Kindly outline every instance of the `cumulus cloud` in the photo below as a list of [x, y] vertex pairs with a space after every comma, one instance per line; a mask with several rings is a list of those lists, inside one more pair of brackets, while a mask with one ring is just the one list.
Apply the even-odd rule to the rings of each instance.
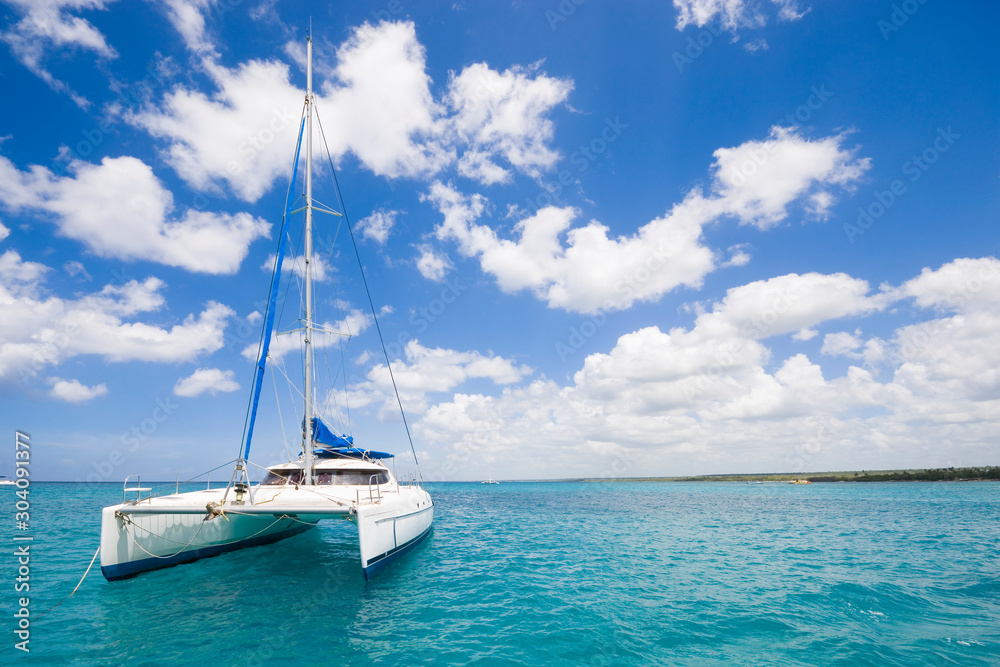
[[297, 134], [304, 93], [290, 84], [288, 66], [279, 62], [253, 60], [231, 70], [209, 61], [204, 67], [218, 89], [213, 96], [179, 87], [169, 92], [160, 104], [128, 116], [128, 121], [169, 142], [162, 157], [190, 186], [205, 191], [218, 190], [224, 182], [241, 199], [252, 202], [260, 198], [278, 177], [287, 175]]
[[936, 270], [925, 268], [919, 276], [903, 284], [899, 291], [899, 296], [912, 297], [919, 306], [941, 310], [963, 310], [970, 307], [1000, 306], [1000, 263], [995, 257], [973, 259], [969, 258], [957, 259]]
[[[724, 298], [696, 316], [693, 326], [666, 331], [650, 326], [622, 335], [609, 352], [590, 354], [566, 386], [543, 378], [526, 385], [507, 386], [499, 395], [461, 394], [429, 407], [413, 428], [417, 437], [447, 449], [447, 459], [460, 471], [474, 469], [473, 458], [488, 450], [499, 459], [517, 455], [528, 441], [542, 454], [536, 476], [594, 475], [593, 463], [602, 461], [615, 475], [682, 474], [729, 470], [750, 465], [766, 470], [824, 470], [853, 461], [857, 467], [946, 465], [955, 456], [985, 460], [1000, 433], [995, 417], [1000, 407], [1000, 352], [995, 333], [1000, 330], [1000, 304], [995, 297], [1000, 278], [1000, 261], [989, 259], [955, 261], [924, 273], [900, 287], [873, 291], [861, 280], [843, 274], [783, 276], [734, 288]], [[910, 296], [925, 300], [913, 305], [935, 308], [944, 303], [954, 314], [899, 327], [888, 341], [834, 330], [824, 335], [824, 353], [863, 359], [868, 367], [853, 366], [834, 374], [801, 351], [775, 360], [775, 342], [790, 332], [827, 328], [839, 320], [905, 306]], [[871, 366], [890, 371], [881, 381]], [[682, 458], [692, 467], [680, 470], [675, 462]], [[964, 300], [950, 299], [956, 285]]]
[[[331, 278], [333, 274], [333, 269], [323, 255], [314, 253], [311, 263], [311, 269], [312, 279], [318, 282], [322, 282]], [[301, 280], [305, 279], [305, 262], [304, 255], [285, 256], [282, 265], [282, 271], [284, 275], [293, 274]], [[261, 270], [269, 274], [273, 273], [276, 255], [272, 252], [261, 266]]]
[[714, 153], [715, 161], [712, 166], [714, 198], [724, 213], [735, 216], [744, 224], [752, 224], [762, 229], [773, 227], [787, 217], [787, 207], [796, 200], [809, 197], [810, 211], [821, 218], [834, 201], [828, 190], [829, 186], [851, 187], [870, 167], [870, 158], [855, 159], [856, 149], [841, 148], [845, 136], [841, 134], [818, 140], [805, 139], [796, 129], [774, 126], [766, 140], [746, 142], [737, 147], [717, 149]]
[[389, 235], [394, 225], [399, 212], [395, 210], [377, 209], [357, 223], [357, 228], [363, 238], [371, 240], [383, 245], [388, 241]]
[[[504, 239], [479, 219], [486, 213], [488, 201], [480, 194], [464, 195], [454, 185], [435, 180], [424, 199], [434, 205], [444, 218], [434, 232], [439, 241], [455, 240], [461, 253], [468, 257], [478, 257], [483, 271], [493, 276], [505, 293], [528, 289], [551, 307], [584, 313], [624, 309], [639, 301], [654, 301], [679, 286], [698, 287], [706, 275], [717, 267], [716, 254], [702, 242], [703, 226], [728, 215], [765, 230], [787, 218], [790, 204], [817, 191], [827, 192], [831, 186], [849, 187], [869, 168], [867, 159], [854, 159], [854, 151], [841, 148], [842, 134], [816, 141], [804, 138], [793, 128], [774, 127], [765, 141], [749, 141], [737, 147], [717, 149], [712, 167], [712, 189], [708, 195], [696, 188], [664, 215], [645, 224], [629, 236], [613, 236], [607, 227], [594, 219], [584, 226], [572, 226], [579, 213], [575, 208], [549, 206], [518, 222], [513, 230], [517, 239]], [[737, 253], [730, 262], [734, 264], [747, 263], [749, 256]]]
[[538, 71], [540, 63], [530, 67], [515, 67], [500, 73], [491, 69], [483, 62], [465, 68], [460, 74], [452, 74], [449, 84], [448, 103], [455, 112], [449, 123], [457, 134], [469, 147], [458, 166], [461, 174], [489, 185], [510, 180], [510, 172], [491, 160], [494, 154], [521, 171], [535, 177], [555, 163], [560, 155], [548, 145], [555, 131], [547, 113], [566, 100], [573, 87], [571, 81], [546, 76]]
[[207, 392], [214, 396], [220, 392], [231, 392], [240, 389], [239, 384], [234, 381], [234, 371], [224, 371], [214, 368], [199, 368], [190, 376], [179, 379], [173, 390], [174, 395], [185, 397], [194, 397]]
[[0, 258], [0, 345], [0, 382], [17, 378], [29, 381], [45, 368], [55, 366], [80, 355], [96, 355], [108, 362], [146, 361], [153, 362], [172, 362], [189, 361], [222, 348], [225, 325], [234, 312], [224, 305], [209, 301], [199, 315], [190, 314], [181, 322], [168, 327], [143, 322], [138, 319], [141, 315], [159, 310], [166, 304], [161, 292], [166, 285], [158, 279], [133, 280], [121, 285], [108, 285], [99, 291], [68, 299], [43, 294], [41, 280], [47, 268], [24, 260], [10, 250]]
[[470, 380], [477, 379], [487, 379], [498, 385], [508, 385], [519, 381], [533, 372], [531, 368], [517, 365], [514, 361], [490, 354], [484, 355], [476, 351], [466, 352], [440, 348], [426, 348], [414, 339], [406, 344], [404, 352], [405, 359], [397, 360], [392, 363], [392, 379], [387, 368], [384, 364], [378, 364], [369, 370], [366, 381], [351, 387], [349, 393], [350, 404], [355, 408], [379, 403], [382, 413], [398, 411], [392, 381], [393, 377], [405, 410], [414, 413], [422, 412], [427, 408], [430, 394], [450, 391]]
[[[358, 309], [352, 309], [341, 319], [333, 322], [327, 321], [320, 323], [314, 323], [314, 330], [311, 342], [314, 351], [334, 346], [345, 337], [358, 335], [374, 324], [373, 318], [367, 313]], [[286, 334], [273, 333], [269, 349], [269, 358], [280, 361], [287, 353], [302, 349], [304, 332], [300, 329]], [[256, 342], [245, 347], [241, 354], [244, 358], [256, 360], [259, 350]]]
[[80, 403], [88, 401], [96, 397], [108, 394], [108, 390], [105, 384], [101, 384], [89, 387], [74, 379], [66, 380], [57, 377], [49, 378], [49, 383], [53, 385], [50, 393], [50, 397], [72, 403]]
[[[436, 100], [426, 66], [426, 54], [412, 22], [383, 22], [358, 26], [336, 52], [336, 65], [316, 68], [316, 107], [322, 120], [326, 142], [335, 161], [350, 153], [375, 174], [388, 177], [429, 177], [454, 164], [461, 174], [486, 184], [508, 181], [513, 170], [533, 176], [552, 166], [559, 155], [549, 146], [554, 130], [547, 114], [566, 99], [573, 83], [543, 74], [537, 64], [498, 72], [478, 63], [450, 76], [446, 91]], [[213, 94], [178, 87], [166, 95], [162, 103], [128, 117], [132, 123], [165, 140], [164, 158], [191, 187], [212, 191], [225, 186], [245, 201], [257, 201], [279, 176], [286, 175], [304, 94], [291, 84], [288, 66], [282, 62], [254, 60], [229, 69], [207, 56], [202, 65], [217, 89]]]
[[38, 164], [22, 172], [6, 157], [0, 156], [0, 202], [12, 210], [49, 214], [63, 236], [82, 242], [96, 255], [127, 260], [148, 260], [201, 273], [230, 274], [237, 271], [252, 241], [268, 234], [269, 224], [246, 213], [218, 214], [198, 210], [174, 211], [172, 195], [155, 176], [148, 165], [134, 157], [104, 158], [99, 165], [75, 160], [70, 166], [71, 176], [58, 176]]
[[212, 0], [161, 0], [168, 18], [173, 26], [181, 35], [189, 49], [196, 53], [209, 54], [214, 52], [214, 47], [206, 34], [206, 26], [204, 14], [212, 5]]
[[[735, 31], [742, 28], [758, 28], [767, 24], [767, 16], [760, 4], [751, 0], [674, 0], [673, 4], [678, 12], [676, 26], [679, 31], [692, 24], [701, 27], [715, 21], [726, 30]], [[797, 0], [771, 0], [771, 4], [777, 6], [779, 20], [792, 21], [801, 19], [809, 10], [800, 11]]]
[[431, 247], [424, 245], [419, 248], [420, 254], [417, 260], [417, 266], [418, 270], [424, 278], [437, 282], [443, 280], [448, 271], [452, 268], [451, 264], [447, 257], [434, 251]]

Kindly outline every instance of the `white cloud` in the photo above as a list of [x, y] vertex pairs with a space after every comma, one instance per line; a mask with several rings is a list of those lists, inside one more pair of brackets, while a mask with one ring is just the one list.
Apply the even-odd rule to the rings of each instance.
[[755, 339], [807, 330], [823, 322], [850, 316], [862, 315], [884, 309], [891, 299], [884, 292], [869, 296], [870, 288], [867, 282], [842, 273], [828, 274], [809, 273], [801, 275], [791, 274], [754, 282], [728, 290], [725, 299], [713, 305], [713, 311], [699, 316], [697, 326], [703, 330], [721, 331], [734, 330], [744, 336]]
[[0, 36], [10, 47], [12, 52], [21, 63], [50, 86], [55, 91], [69, 95], [78, 106], [85, 109], [90, 106], [90, 102], [64, 82], [56, 78], [43, 64], [47, 50], [79, 49], [93, 52], [102, 58], [115, 58], [118, 54], [107, 42], [103, 34], [88, 21], [71, 13], [75, 10], [103, 10], [115, 0], [7, 0], [7, 4], [14, 6], [23, 14], [21, 19]]
[[61, 177], [36, 164], [23, 173], [6, 158], [0, 155], [0, 201], [12, 209], [53, 214], [61, 235], [83, 242], [96, 255], [127, 260], [147, 260], [202, 273], [235, 273], [246, 254], [250, 242], [268, 234], [269, 224], [246, 213], [217, 214], [189, 209], [179, 216], [174, 213], [172, 195], [155, 176], [149, 166], [134, 157], [104, 158], [99, 165], [75, 160], [70, 166], [73, 175]]
[[213, 46], [206, 36], [205, 18], [203, 12], [207, 11], [212, 4], [212, 0], [162, 0], [165, 9], [169, 20], [176, 30], [180, 33], [189, 49], [200, 54], [211, 54], [215, 51]]
[[771, 2], [779, 7], [779, 11], [778, 16], [779, 20], [796, 21], [804, 17], [812, 9], [800, 10], [798, 6], [798, 0], [771, 0]]
[[4, 241], [8, 237], [10, 233], [10, 229], [5, 226], [0, 222], [0, 242]]
[[215, 395], [220, 392], [231, 392], [240, 389], [239, 384], [234, 381], [234, 371], [224, 371], [213, 368], [199, 368], [192, 375], [178, 380], [173, 390], [174, 395], [185, 397], [194, 397], [206, 392]]
[[[701, 27], [715, 21], [726, 30], [735, 31], [741, 28], [760, 28], [768, 22], [759, 3], [748, 0], [674, 0], [673, 4], [678, 13], [676, 26], [679, 31], [691, 24]], [[797, 0], [771, 0], [772, 4], [778, 6], [778, 20], [796, 21], [800, 19], [810, 10], [799, 11]]]
[[108, 394], [108, 389], [104, 383], [91, 387], [81, 384], [77, 379], [67, 380], [56, 377], [47, 379], [53, 386], [49, 395], [56, 399], [74, 403], [80, 403], [88, 401], [93, 398]]
[[748, 247], [744, 244], [730, 247], [728, 251], [730, 254], [730, 258], [719, 267], [740, 266], [744, 266], [748, 264], [752, 258], [750, 254], [746, 252], [745, 248]]
[[553, 134], [553, 126], [548, 116], [552, 109], [565, 101], [574, 86], [569, 80], [548, 77], [538, 72], [540, 63], [527, 67], [515, 67], [500, 73], [490, 69], [484, 62], [466, 67], [459, 75], [453, 73], [449, 82], [448, 103], [455, 113], [450, 122], [460, 138], [470, 147], [459, 163], [459, 173], [487, 184], [509, 181], [509, 172], [490, 160], [493, 155], [500, 157], [519, 170], [535, 177], [555, 163], [560, 155], [548, 146]]
[[389, 235], [394, 225], [399, 212], [395, 210], [377, 209], [357, 223], [357, 228], [360, 232], [363, 238], [373, 240], [382, 245], [384, 245], [388, 240]]
[[0, 279], [10, 294], [17, 294], [34, 293], [38, 283], [50, 269], [42, 264], [23, 260], [18, 252], [14, 250], [7, 250], [0, 257]]
[[43, 369], [82, 355], [96, 355], [108, 362], [144, 361], [153, 362], [172, 362], [189, 361], [222, 348], [226, 322], [233, 314], [229, 307], [210, 301], [199, 315], [190, 314], [181, 322], [168, 327], [137, 321], [139, 315], [161, 309], [165, 302], [161, 292], [165, 284], [154, 277], [141, 282], [133, 280], [123, 285], [107, 285], [100, 291], [70, 299], [39, 295], [43, 291], [40, 281], [47, 268], [30, 262], [23, 262], [15, 252], [9, 251], [0, 258], [0, 375], [0, 382], [17, 378], [28, 382]]
[[[872, 293], [866, 282], [843, 274], [782, 276], [734, 288], [708, 311], [699, 314], [690, 330], [649, 327], [621, 336], [610, 352], [589, 355], [566, 386], [545, 379], [506, 388], [499, 396], [460, 394], [429, 408], [413, 428], [417, 438], [444, 448], [459, 477], [487, 450], [501, 460], [514, 459], [530, 440], [543, 463], [535, 476], [594, 475], [594, 461], [601, 461], [617, 475], [692, 474], [752, 467], [762, 470], [808, 470], [947, 465], [957, 457], [987, 462], [1000, 432], [996, 417], [1000, 410], [1000, 300], [995, 299], [1000, 263], [989, 259], [957, 260], [905, 283], [903, 287]], [[959, 314], [900, 327], [889, 342], [838, 331], [824, 337], [824, 352], [861, 359], [869, 366], [890, 365], [890, 378], [880, 382], [869, 369], [854, 366], [836, 377], [801, 353], [774, 363], [766, 339], [886, 309], [918, 294], [928, 300], [920, 305], [946, 303]], [[971, 288], [961, 303], [949, 299], [955, 285]], [[676, 466], [681, 454], [691, 468], [681, 470]], [[578, 457], [588, 467], [573, 468]], [[629, 468], [640, 460], [643, 468]]]
[[[450, 391], [468, 381], [475, 379], [487, 379], [498, 385], [505, 385], [517, 382], [534, 372], [531, 368], [517, 365], [514, 361], [493, 355], [484, 355], [475, 351], [467, 352], [438, 348], [427, 348], [412, 339], [405, 347], [405, 361], [397, 360], [392, 363], [392, 374], [405, 410], [414, 413], [424, 412], [428, 404], [428, 394]], [[358, 407], [380, 403], [383, 414], [398, 410], [389, 371], [383, 363], [368, 370], [367, 381], [349, 388], [349, 398], [351, 406]]]
[[71, 260], [64, 263], [63, 267], [67, 274], [82, 281], [90, 281], [92, 278], [82, 263], [76, 260]]
[[417, 261], [417, 267], [422, 276], [427, 279], [437, 282], [443, 280], [448, 271], [452, 268], [451, 264], [447, 257], [436, 252], [427, 245], [419, 247], [420, 255]]
[[[319, 282], [327, 281], [333, 274], [333, 270], [322, 254], [314, 254], [312, 259], [311, 266], [312, 280]], [[282, 265], [283, 274], [293, 274], [301, 280], [305, 279], [305, 264], [304, 255], [285, 256]], [[261, 270], [269, 274], [274, 271], [275, 254], [271, 253], [261, 266]]]
[[944, 310], [954, 310], [961, 311], [967, 308], [977, 306], [1000, 306], [1000, 261], [992, 257], [975, 259], [963, 258], [955, 260], [937, 270], [925, 268], [919, 276], [903, 284], [900, 289], [900, 296], [913, 297], [919, 306]]
[[838, 332], [828, 334], [824, 336], [821, 354], [833, 356], [861, 356], [856, 352], [862, 346], [862, 342], [857, 335], [846, 332]]
[[713, 190], [724, 213], [737, 217], [741, 223], [755, 225], [763, 229], [771, 228], [787, 217], [787, 206], [796, 200], [809, 196], [809, 206], [814, 215], [822, 217], [834, 200], [825, 188], [832, 185], [850, 188], [870, 167], [870, 158], [854, 159], [856, 151], [840, 148], [845, 136], [841, 134], [818, 140], [810, 140], [801, 136], [796, 129], [774, 126], [766, 140], [749, 141], [735, 148], [721, 148], [714, 151]]
[[[375, 174], [390, 177], [431, 177], [450, 165], [456, 164], [461, 174], [487, 184], [508, 181], [512, 169], [534, 176], [553, 166], [559, 155], [548, 145], [554, 132], [548, 113], [564, 101], [572, 88], [571, 81], [545, 76], [537, 66], [511, 68], [500, 74], [479, 63], [452, 74], [441, 100], [435, 100], [426, 66], [426, 55], [412, 22], [384, 22], [359, 26], [337, 50], [335, 67], [315, 66], [317, 106], [331, 153], [335, 161], [350, 152]], [[158, 106], [130, 116], [129, 121], [168, 142], [163, 157], [188, 184], [202, 190], [214, 190], [225, 184], [244, 201], [256, 201], [279, 176], [286, 175], [304, 93], [290, 83], [288, 65], [274, 61], [250, 61], [230, 70], [207, 57], [202, 64], [217, 89], [213, 94], [176, 87]], [[303, 54], [299, 48], [289, 48], [286, 54], [297, 63]]]
[[[345, 337], [357, 335], [364, 331], [374, 323], [372, 317], [365, 312], [357, 309], [353, 309], [342, 318], [334, 322], [325, 321], [321, 323], [314, 323], [313, 337], [311, 341], [314, 351], [331, 347], [335, 345]], [[282, 334], [273, 333], [269, 349], [269, 357], [274, 360], [281, 360], [287, 353], [302, 350], [303, 342], [303, 331], [300, 329], [293, 332]], [[259, 350], [256, 342], [245, 347], [241, 354], [247, 359], [256, 360]]]
[[[492, 275], [505, 293], [528, 289], [551, 307], [584, 313], [627, 308], [638, 301], [653, 301], [681, 285], [697, 287], [716, 266], [716, 254], [702, 242], [702, 226], [729, 215], [765, 230], [788, 217], [788, 207], [798, 199], [828, 186], [850, 187], [868, 167], [868, 160], [854, 160], [852, 152], [840, 148], [843, 134], [820, 140], [805, 140], [793, 129], [775, 127], [766, 141], [750, 141], [738, 147], [716, 150], [713, 168], [713, 190], [709, 197], [696, 188], [666, 214], [643, 225], [633, 235], [612, 237], [608, 228], [594, 219], [582, 227], [571, 227], [579, 212], [572, 208], [545, 207], [515, 225], [516, 240], [501, 239], [491, 227], [477, 222], [487, 211], [487, 200], [479, 195], [464, 196], [452, 185], [436, 181], [423, 199], [432, 203], [444, 217], [436, 230], [438, 240], [456, 240], [460, 252], [467, 257], [478, 257], [484, 272]], [[748, 256], [734, 256], [732, 264], [746, 263]]]
[[337, 65], [332, 74], [331, 82], [323, 86], [323, 98], [318, 104], [328, 130], [327, 139], [335, 156], [350, 150], [374, 173], [391, 177], [432, 174], [453, 158], [434, 138], [442, 131], [437, 122], [444, 110], [433, 99], [430, 89], [431, 80], [426, 72], [424, 47], [417, 41], [414, 23], [406, 22], [361, 25], [337, 51]]
[[129, 116], [130, 122], [170, 142], [163, 157], [188, 184], [201, 190], [216, 190], [224, 181], [236, 195], [246, 201], [254, 202], [269, 189], [274, 180], [289, 173], [293, 147], [296, 139], [304, 93], [290, 84], [287, 64], [253, 60], [232, 70], [207, 61], [204, 66], [219, 90], [210, 97], [198, 91], [176, 88], [157, 106]]

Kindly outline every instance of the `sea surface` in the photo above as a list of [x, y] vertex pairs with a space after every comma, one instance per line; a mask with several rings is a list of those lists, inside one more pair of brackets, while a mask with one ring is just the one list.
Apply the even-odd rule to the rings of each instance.
[[[276, 544], [247, 549], [109, 584], [96, 563], [76, 594], [68, 598], [98, 547], [100, 507], [121, 501], [119, 485], [33, 483], [30, 530], [15, 531], [13, 490], [0, 490], [3, 583], [0, 587], [0, 664], [172, 666], [193, 665], [909, 665], [1000, 665], [1000, 483], [754, 484], [748, 483], [576, 483], [430, 484], [436, 507], [435, 529], [423, 544], [368, 583], [362, 580], [355, 527], [348, 522], [332, 522]], [[30, 536], [30, 654], [14, 649], [17, 610], [15, 536]]]

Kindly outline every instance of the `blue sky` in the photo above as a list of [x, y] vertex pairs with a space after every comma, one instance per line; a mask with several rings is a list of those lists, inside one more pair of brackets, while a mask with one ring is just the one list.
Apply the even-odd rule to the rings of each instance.
[[[0, 173], [0, 426], [32, 434], [34, 474], [41, 479], [117, 481], [134, 472], [158, 479], [193, 476], [234, 458], [239, 448], [256, 346], [304, 94], [304, 37], [312, 17], [317, 105], [426, 479], [537, 478], [868, 469], [996, 464], [1000, 427], [1000, 252], [997, 235], [1000, 57], [984, 26], [996, 26], [1000, 11], [994, 3], [681, 0], [612, 6], [591, 1], [487, 3], [284, 3], [264, 0], [7, 1], [2, 6]], [[398, 452], [405, 468], [408, 448], [346, 229], [324, 215], [317, 232], [320, 268], [318, 319], [353, 336], [321, 336], [318, 404], [330, 421], [368, 447]], [[298, 452], [299, 338], [278, 337], [251, 459], [268, 465]], [[291, 298], [280, 328], [294, 330], [300, 230], [282, 282]], [[317, 198], [336, 203], [318, 130]]]

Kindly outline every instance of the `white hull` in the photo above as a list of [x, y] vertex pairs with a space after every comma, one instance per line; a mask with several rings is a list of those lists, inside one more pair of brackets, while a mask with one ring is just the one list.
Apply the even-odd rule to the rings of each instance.
[[347, 518], [358, 524], [362, 571], [366, 578], [417, 544], [428, 534], [433, 520], [433, 504], [428, 493], [418, 486], [399, 486], [394, 483], [375, 488], [352, 486], [326, 487], [254, 486], [242, 503], [237, 503], [232, 488], [223, 506], [223, 488], [134, 501], [105, 508], [102, 515], [101, 553], [102, 572], [108, 581], [128, 578], [143, 572], [188, 562], [242, 548], [274, 542], [307, 530], [322, 519]]

